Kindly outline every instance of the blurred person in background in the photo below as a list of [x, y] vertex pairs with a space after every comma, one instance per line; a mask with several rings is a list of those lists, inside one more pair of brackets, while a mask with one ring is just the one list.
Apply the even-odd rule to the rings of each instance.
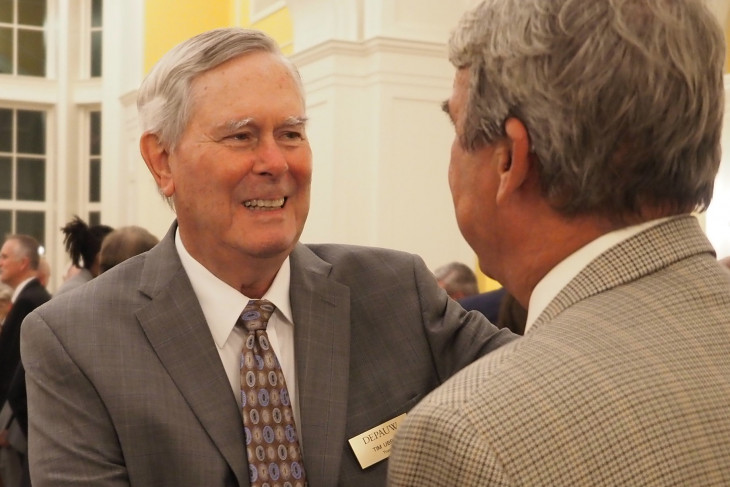
[[55, 294], [57, 296], [65, 293], [91, 280], [100, 273], [98, 256], [104, 237], [112, 231], [111, 227], [104, 225], [89, 225], [76, 216], [61, 229], [64, 235], [64, 242], [65, 248], [71, 260], [71, 265], [78, 269], [73, 276], [64, 281]]
[[159, 239], [144, 228], [137, 226], [124, 226], [116, 229], [108, 234], [103, 240], [99, 255], [100, 273], [103, 273], [120, 263], [132, 257], [147, 251], [159, 243]]
[[439, 285], [443, 288], [452, 299], [458, 300], [462, 298], [479, 293], [477, 278], [473, 270], [468, 266], [460, 262], [451, 262], [436, 269], [434, 273]]

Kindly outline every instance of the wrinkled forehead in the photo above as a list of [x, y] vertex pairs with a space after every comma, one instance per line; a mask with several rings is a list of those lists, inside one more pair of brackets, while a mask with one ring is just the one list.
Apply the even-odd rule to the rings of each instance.
[[[241, 64], [250, 66], [252, 72], [259, 64], [271, 64], [276, 67], [283, 68], [292, 82], [294, 88], [303, 105], [304, 105], [304, 91], [300, 76], [296, 68], [291, 61], [281, 54], [260, 50], [241, 54], [198, 74], [190, 80], [190, 88], [189, 93], [193, 100], [201, 94], [200, 86], [203, 84], [200, 81], [223, 71], [232, 64]], [[247, 90], [253, 83], [271, 83], [273, 79], [250, 79], [248, 80], [241, 80], [241, 84], [237, 88], [243, 91]]]

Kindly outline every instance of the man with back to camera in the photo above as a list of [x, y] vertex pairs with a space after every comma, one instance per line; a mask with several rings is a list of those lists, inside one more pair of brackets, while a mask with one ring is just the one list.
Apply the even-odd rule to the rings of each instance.
[[450, 59], [456, 68], [453, 92], [445, 107], [455, 126], [448, 178], [460, 230], [477, 254], [483, 272], [502, 283], [529, 311], [525, 336], [467, 367], [414, 408], [398, 429], [389, 463], [389, 486], [730, 485], [730, 277], [715, 260], [714, 251], [692, 212], [708, 207], [720, 158], [723, 100], [724, 36], [715, 18], [699, 0], [487, 0], [465, 15], [450, 39]]
[[250, 485], [373, 486], [385, 484], [386, 456], [374, 458], [352, 451], [350, 443], [380, 446], [390, 442], [397, 420], [427, 393], [463, 366], [515, 337], [497, 329], [476, 313], [468, 314], [442, 291], [420, 258], [399, 252], [338, 245], [303, 245], [298, 242], [308, 211], [312, 168], [302, 87], [297, 72], [271, 39], [259, 32], [233, 28], [209, 31], [183, 43], [164, 56], [142, 84], [137, 98], [144, 132], [139, 147], [162, 194], [173, 202], [178, 220], [154, 250], [123, 262], [74, 292], [60, 296], [28, 318], [23, 327], [23, 353], [29, 392], [31, 473], [34, 486], [246, 486]]

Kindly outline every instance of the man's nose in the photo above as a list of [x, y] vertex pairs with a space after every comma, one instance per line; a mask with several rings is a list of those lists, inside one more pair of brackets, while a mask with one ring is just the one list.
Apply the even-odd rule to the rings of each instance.
[[261, 174], [269, 174], [277, 176], [288, 171], [288, 163], [284, 148], [279, 145], [273, 136], [263, 137], [256, 151], [256, 160], [253, 168], [254, 172]]

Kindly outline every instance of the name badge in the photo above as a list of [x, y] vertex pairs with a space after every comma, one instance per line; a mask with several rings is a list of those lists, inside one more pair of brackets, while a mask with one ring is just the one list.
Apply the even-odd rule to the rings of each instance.
[[374, 464], [386, 459], [390, 456], [393, 438], [401, 421], [406, 417], [405, 413], [395, 418], [385, 422], [367, 431], [348, 440], [353, 451], [362, 469], [364, 469]]

